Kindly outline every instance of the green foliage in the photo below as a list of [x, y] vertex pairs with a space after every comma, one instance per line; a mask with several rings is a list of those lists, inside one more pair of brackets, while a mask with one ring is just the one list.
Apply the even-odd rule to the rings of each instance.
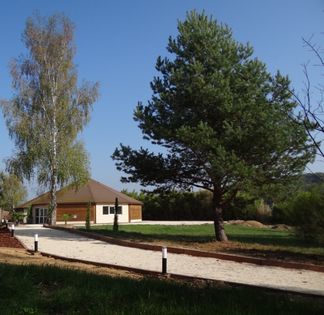
[[279, 223], [292, 225], [295, 223], [294, 220], [294, 215], [292, 207], [292, 196], [288, 197], [287, 196], [287, 200], [274, 205], [272, 212], [272, 222], [275, 223]]
[[33, 211], [32, 205], [30, 205], [27, 211], [27, 223], [29, 224], [33, 223], [33, 213], [32, 209]]
[[82, 131], [89, 120], [92, 107], [98, 96], [98, 88], [97, 84], [84, 83], [81, 87], [77, 87], [77, 72], [73, 60], [75, 52], [75, 47], [73, 41], [73, 25], [67, 17], [58, 14], [48, 17], [41, 17], [36, 15], [28, 19], [22, 39], [27, 49], [27, 55], [14, 60], [11, 64], [11, 73], [13, 81], [14, 95], [10, 101], [2, 101], [1, 105], [10, 135], [15, 140], [16, 154], [8, 162], [9, 169], [20, 177], [29, 179], [36, 176], [39, 184], [50, 187], [51, 193], [52, 219], [54, 224], [56, 217], [56, 194], [57, 186], [73, 182], [80, 185], [89, 178], [88, 163], [88, 158], [83, 145], [77, 138], [78, 133]]
[[90, 230], [91, 227], [90, 222], [90, 216], [91, 202], [89, 201], [87, 206], [86, 213], [86, 221], [85, 219], [86, 223], [85, 224], [86, 230]]
[[143, 202], [142, 213], [144, 220], [210, 220], [212, 213], [212, 194], [208, 191], [189, 192], [173, 191], [161, 193], [144, 193], [146, 192], [136, 193], [135, 191], [131, 192], [124, 190], [123, 193]]
[[320, 185], [313, 188], [309, 191], [299, 193], [293, 201], [291, 207], [291, 211], [293, 223], [297, 226], [299, 232], [305, 239], [310, 240], [315, 240], [320, 243], [324, 244], [324, 185]]
[[[139, 193], [123, 190], [123, 193], [143, 202], [142, 214], [144, 220], [209, 220], [212, 216], [212, 193], [206, 190], [202, 190], [195, 192], [174, 191], [161, 193], [155, 193], [143, 192]], [[224, 220], [257, 220], [263, 222], [269, 222], [271, 218], [271, 210], [269, 205], [264, 200], [245, 193], [239, 193], [232, 201], [224, 214]]]
[[8, 211], [12, 214], [14, 212], [14, 208], [21, 202], [25, 199], [27, 195], [27, 191], [26, 189], [16, 175], [12, 174], [7, 174], [0, 171], [0, 207], [4, 210]]
[[68, 220], [72, 218], [72, 214], [64, 213], [62, 216], [63, 221], [64, 220], [66, 226]]
[[23, 221], [26, 216], [26, 214], [19, 212], [14, 211], [14, 212], [11, 213], [11, 217], [12, 221], [18, 224], [21, 223], [23, 223]]
[[303, 175], [301, 180], [302, 182], [303, 190], [308, 190], [317, 185], [324, 184], [324, 173], [318, 172], [314, 173], [308, 173]]
[[121, 180], [128, 182], [139, 182], [144, 186], [152, 185], [161, 190], [187, 189], [193, 186], [210, 190], [213, 194], [214, 219], [219, 228], [217, 238], [222, 238], [222, 209], [226, 207], [238, 192], [252, 185], [261, 185], [282, 182], [303, 171], [305, 166], [314, 157], [314, 147], [308, 143], [308, 136], [302, 124], [294, 118], [293, 111], [297, 105], [292, 99], [289, 79], [278, 72], [274, 77], [267, 71], [265, 64], [253, 56], [253, 48], [248, 44], [242, 44], [235, 41], [228, 26], [220, 24], [205, 15], [193, 11], [188, 13], [185, 21], [178, 23], [178, 37], [169, 39], [167, 49], [171, 58], [157, 58], [156, 69], [161, 74], [150, 83], [154, 94], [146, 106], [140, 102], [135, 111], [134, 116], [145, 138], [155, 144], [163, 146], [166, 153], [155, 153], [143, 148], [136, 150], [123, 145], [116, 149], [113, 156], [118, 169], [127, 174]]

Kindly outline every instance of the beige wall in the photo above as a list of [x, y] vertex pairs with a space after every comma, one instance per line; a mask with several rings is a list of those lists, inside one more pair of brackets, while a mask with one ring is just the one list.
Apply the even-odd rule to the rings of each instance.
[[[96, 223], [113, 223], [114, 219], [114, 214], [110, 214], [106, 215], [103, 214], [103, 206], [114, 207], [114, 204], [97, 204], [96, 207]], [[121, 222], [129, 222], [128, 205], [118, 205], [122, 207], [122, 214], [120, 215], [118, 215], [118, 221]]]

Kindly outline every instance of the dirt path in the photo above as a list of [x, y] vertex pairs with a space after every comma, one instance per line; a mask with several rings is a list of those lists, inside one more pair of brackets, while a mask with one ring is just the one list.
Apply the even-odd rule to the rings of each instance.
[[[258, 266], [246, 263], [239, 263], [211, 258], [194, 257], [181, 254], [168, 254], [168, 272], [175, 274], [239, 283], [275, 288], [291, 291], [324, 295], [324, 273], [302, 270], [285, 269], [277, 267], [272, 267]], [[33, 249], [34, 240], [33, 236], [36, 232], [39, 236], [39, 250], [50, 254], [83, 260], [110, 264], [153, 271], [161, 271], [161, 253], [152, 251], [132, 248], [108, 244], [104, 242], [83, 237], [62, 231], [48, 229], [41, 227], [19, 227], [16, 231], [17, 238], [24, 243], [27, 248]]]

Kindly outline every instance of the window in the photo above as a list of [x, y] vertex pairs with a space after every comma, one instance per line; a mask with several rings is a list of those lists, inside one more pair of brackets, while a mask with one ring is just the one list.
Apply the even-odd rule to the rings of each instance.
[[103, 215], [108, 215], [109, 214], [108, 209], [110, 207], [106, 206], [103, 206]]
[[[117, 214], [120, 214], [121, 216], [122, 212], [122, 206], [118, 206], [117, 210]], [[110, 214], [114, 214], [115, 212], [115, 208], [116, 207], [112, 206], [110, 208]]]

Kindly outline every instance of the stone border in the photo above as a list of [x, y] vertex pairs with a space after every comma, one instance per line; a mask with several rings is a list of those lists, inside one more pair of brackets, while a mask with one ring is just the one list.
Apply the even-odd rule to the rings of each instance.
[[[269, 266], [285, 268], [292, 269], [301, 269], [319, 272], [324, 272], [324, 266], [320, 265], [308, 264], [291, 262], [287, 262], [268, 259], [249, 257], [237, 255], [229, 254], [217, 253], [194, 250], [184, 248], [168, 247], [168, 253], [183, 254], [199, 257], [206, 257], [219, 259], [237, 262], [242, 263], [248, 263], [265, 266]], [[95, 233], [87, 232], [82, 231], [70, 228], [66, 228], [61, 226], [54, 226], [44, 225], [44, 227], [59, 230], [65, 231], [70, 233], [80, 235], [85, 237], [102, 241], [112, 244], [128, 247], [142, 249], [146, 250], [161, 251], [163, 246], [158, 245], [154, 245], [143, 243], [138, 243], [122, 240], [117, 239], [112, 237], [100, 235]]]

